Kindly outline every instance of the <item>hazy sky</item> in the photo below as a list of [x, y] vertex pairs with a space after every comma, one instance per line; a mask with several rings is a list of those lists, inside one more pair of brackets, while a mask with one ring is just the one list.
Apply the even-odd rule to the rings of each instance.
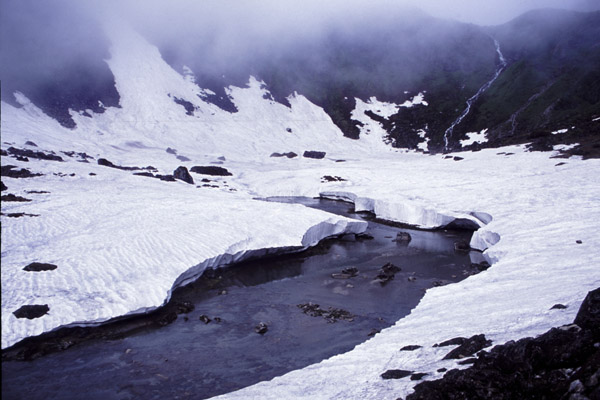
[[458, 20], [464, 22], [470, 22], [483, 25], [491, 25], [504, 23], [530, 9], [543, 8], [562, 8], [579, 10], [583, 11], [600, 10], [600, 0], [488, 0], [405, 0], [408, 2], [424, 10], [434, 16], [438, 17]]

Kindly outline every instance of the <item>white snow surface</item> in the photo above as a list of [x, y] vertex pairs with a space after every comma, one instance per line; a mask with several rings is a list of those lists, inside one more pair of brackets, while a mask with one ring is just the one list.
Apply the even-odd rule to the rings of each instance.
[[488, 141], [487, 136], [486, 138], [486, 133], [488, 129], [484, 129], [479, 132], [472, 132], [466, 133], [467, 137], [467, 139], [461, 140], [460, 143], [463, 147], [471, 145], [475, 143], [484, 143]]
[[[596, 227], [600, 216], [600, 161], [572, 158], [560, 167], [550, 153], [528, 153], [520, 145], [504, 148], [512, 156], [497, 154], [498, 148], [463, 154], [460, 162], [437, 155], [388, 151], [373, 139], [347, 140], [321, 109], [300, 95], [290, 96], [291, 109], [264, 98], [264, 85], [251, 77], [247, 88], [228, 88], [239, 113], [231, 114], [201, 100], [202, 91], [186, 72], [179, 74], [163, 62], [157, 50], [132, 31], [113, 29], [114, 44], [109, 62], [123, 106], [89, 118], [73, 112], [77, 129], [66, 130], [19, 94], [20, 109], [2, 103], [2, 146], [24, 147], [28, 140], [39, 145], [30, 149], [58, 153], [66, 162], [34, 160], [24, 162], [2, 156], [2, 165], [15, 165], [45, 175], [26, 179], [2, 178], [10, 192], [33, 200], [25, 203], [2, 202], [2, 213], [25, 212], [39, 217], [2, 218], [2, 349], [26, 337], [67, 325], [97, 323], [117, 316], [149, 310], [166, 302], [174, 285], [184, 283], [209, 266], [234, 261], [253, 251], [273, 251], [310, 246], [325, 236], [365, 230], [364, 223], [295, 205], [260, 202], [253, 197], [325, 195], [355, 202], [357, 209], [373, 210], [380, 217], [428, 228], [445, 225], [453, 219], [467, 220], [481, 227], [471, 241], [494, 266], [455, 284], [429, 289], [412, 313], [349, 352], [218, 398], [225, 399], [393, 399], [407, 396], [416, 382], [408, 380], [381, 380], [380, 374], [391, 368], [430, 373], [425, 379], [440, 378], [437, 369], [458, 367], [453, 360], [440, 361], [450, 349], [430, 347], [435, 343], [455, 337], [483, 333], [496, 344], [539, 334], [554, 326], [571, 323], [586, 293], [600, 286], [600, 233]], [[99, 156], [124, 166], [153, 166], [166, 175], [178, 167], [222, 163], [234, 176], [211, 178], [218, 188], [198, 187], [181, 182], [167, 182], [97, 165]], [[24, 304], [49, 304], [49, 314], [35, 320], [17, 319], [12, 312]], [[327, 151], [325, 160], [270, 158], [271, 152], [294, 151], [300, 155], [305, 150]], [[58, 270], [28, 273], [21, 268], [33, 261], [57, 264]], [[95, 158], [86, 164], [59, 152], [65, 151], [85, 152]], [[172, 97], [181, 98], [195, 104], [194, 116], [188, 116]], [[322, 175], [342, 176], [346, 181], [321, 183]], [[192, 161], [182, 162], [165, 151], [168, 146]], [[398, 351], [410, 343], [424, 346], [413, 352]], [[569, 306], [564, 310], [549, 310], [556, 302]], [[192, 174], [198, 185], [202, 176]]]

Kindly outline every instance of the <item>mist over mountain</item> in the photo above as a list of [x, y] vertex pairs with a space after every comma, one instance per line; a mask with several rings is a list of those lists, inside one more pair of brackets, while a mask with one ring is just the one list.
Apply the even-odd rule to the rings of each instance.
[[[381, 1], [347, 10], [336, 2], [320, 7], [291, 5], [285, 6], [272, 2], [228, 8], [211, 3], [199, 7], [183, 0], [167, 10], [153, 3], [141, 10], [133, 1], [119, 5], [112, 3], [90, 9], [63, 1], [48, 3], [7, 1], [4, 6], [11, 14], [3, 13], [1, 43], [4, 61], [1, 68], [3, 101], [17, 105], [12, 93], [19, 91], [64, 126], [72, 128], [76, 125], [67, 110], [102, 112], [105, 107], [119, 107], [119, 97], [112, 74], [105, 61], [110, 57], [110, 44], [103, 31], [110, 28], [107, 20], [124, 18], [158, 48], [163, 58], [179, 73], [193, 74], [198, 87], [211, 90], [204, 99], [231, 113], [238, 111], [225, 91], [228, 86], [244, 87], [251, 75], [262, 81], [275, 101], [289, 106], [287, 96], [298, 92], [326, 111], [347, 138], [358, 139], [362, 123], [350, 117], [356, 106], [355, 98], [365, 101], [375, 96], [380, 101], [401, 104], [420, 93], [424, 94], [428, 107], [398, 108], [398, 112], [386, 118], [371, 112], [370, 117], [381, 124], [388, 133], [388, 141], [395, 147], [417, 148], [426, 133], [430, 151], [458, 149], [468, 133], [487, 129], [488, 140], [494, 145], [525, 142], [535, 133], [553, 131], [570, 126], [580, 126], [589, 134], [591, 120], [599, 115], [600, 12], [581, 12], [553, 9], [531, 11], [505, 24], [487, 27], [434, 17], [410, 5]], [[501, 69], [500, 76], [473, 103], [470, 112], [455, 126], [450, 135], [445, 133], [462, 113], [466, 102]], [[503, 68], [493, 40], [498, 40], [500, 51], [508, 64]]]

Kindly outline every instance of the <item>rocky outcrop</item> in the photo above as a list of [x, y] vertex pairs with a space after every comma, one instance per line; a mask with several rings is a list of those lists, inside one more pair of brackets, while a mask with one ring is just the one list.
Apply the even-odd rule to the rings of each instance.
[[454, 369], [447, 372], [442, 379], [421, 383], [415, 387], [415, 392], [408, 396], [406, 400], [467, 399], [559, 399], [579, 400], [600, 398], [600, 288], [589, 293], [580, 308], [574, 324], [555, 328], [536, 338], [526, 338], [497, 346], [489, 351], [481, 351], [470, 368], [463, 370]]

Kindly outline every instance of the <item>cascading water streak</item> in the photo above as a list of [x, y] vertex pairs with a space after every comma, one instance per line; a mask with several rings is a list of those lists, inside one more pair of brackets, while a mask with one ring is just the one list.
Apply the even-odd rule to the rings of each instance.
[[455, 127], [467, 116], [470, 111], [472, 105], [493, 83], [499, 76], [502, 71], [503, 71], [507, 64], [506, 60], [503, 55], [500, 48], [499, 42], [495, 39], [493, 39], [500, 63], [493, 77], [482, 86], [479, 89], [472, 97], [468, 99], [466, 103], [466, 107], [463, 111], [459, 116], [444, 133], [444, 150], [448, 150], [449, 144], [449, 139], [451, 136]]

